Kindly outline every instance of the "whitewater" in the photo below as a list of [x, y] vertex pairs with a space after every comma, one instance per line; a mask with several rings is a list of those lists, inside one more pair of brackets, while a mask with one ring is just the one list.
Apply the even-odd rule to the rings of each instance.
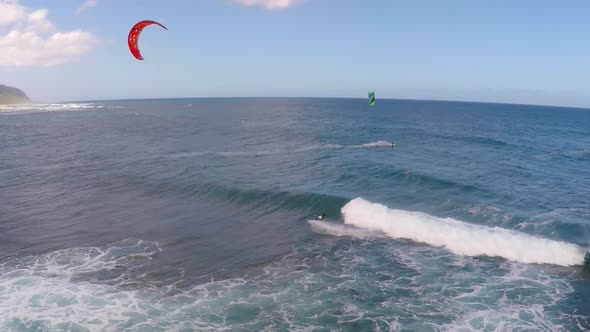
[[384, 205], [368, 201], [362, 198], [355, 198], [341, 209], [345, 224], [355, 226], [362, 230], [379, 231], [394, 239], [407, 239], [435, 246], [444, 248], [458, 255], [469, 256], [480, 256], [501, 257], [509, 260], [526, 263], [551, 264], [566, 266], [583, 265], [585, 249], [575, 244], [547, 239], [530, 235], [518, 231], [472, 224], [449, 218], [438, 218], [424, 213], [392, 209]]

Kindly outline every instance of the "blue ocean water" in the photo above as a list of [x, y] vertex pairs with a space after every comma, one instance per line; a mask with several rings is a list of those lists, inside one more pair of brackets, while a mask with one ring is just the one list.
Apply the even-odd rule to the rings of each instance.
[[[429, 101], [380, 100], [371, 108], [365, 99], [233, 99], [135, 100], [0, 107], [0, 331], [590, 331], [590, 277], [583, 267], [583, 256], [590, 243], [590, 110], [554, 107]], [[320, 213], [327, 213], [323, 221], [312, 220]]]

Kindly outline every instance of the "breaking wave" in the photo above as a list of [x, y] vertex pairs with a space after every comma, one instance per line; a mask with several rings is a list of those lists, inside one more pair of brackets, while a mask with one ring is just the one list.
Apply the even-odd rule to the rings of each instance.
[[537, 237], [520, 232], [496, 227], [492, 228], [479, 225], [471, 224], [450, 218], [439, 218], [423, 213], [392, 209], [380, 204], [370, 202], [362, 198], [356, 198], [341, 208], [345, 223], [363, 229], [382, 232], [395, 239], [408, 239], [447, 249], [457, 255], [470, 256], [479, 256], [502, 257], [509, 260], [527, 263], [550, 264], [565, 266], [583, 265], [585, 249], [575, 244]]
[[0, 107], [0, 114], [15, 114], [38, 113], [52, 112], [75, 111], [106, 109], [111, 109], [124, 108], [119, 106], [111, 106], [99, 105], [91, 103], [48, 103], [44, 104], [24, 104], [2, 105]]

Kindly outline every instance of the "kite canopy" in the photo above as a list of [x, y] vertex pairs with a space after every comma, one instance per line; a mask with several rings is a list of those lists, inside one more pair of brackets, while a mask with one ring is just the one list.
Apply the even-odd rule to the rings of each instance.
[[141, 33], [144, 28], [148, 26], [153, 24], [158, 25], [164, 29], [169, 30], [165, 26], [157, 22], [149, 20], [143, 20], [134, 25], [130, 31], [128, 37], [128, 45], [131, 52], [137, 60], [144, 60], [142, 56], [138, 47], [138, 40]]
[[370, 93], [369, 91], [369, 104], [372, 106], [376, 105], [375, 104], [375, 93], [371, 91]]

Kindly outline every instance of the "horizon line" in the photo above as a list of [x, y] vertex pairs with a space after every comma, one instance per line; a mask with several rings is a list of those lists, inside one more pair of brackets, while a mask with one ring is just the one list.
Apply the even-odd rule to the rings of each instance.
[[[286, 96], [276, 96], [272, 97], [268, 96], [264, 97], [260, 96], [242, 96], [240, 97], [163, 97], [141, 98], [126, 98], [104, 99], [75, 100], [67, 101], [59, 101], [53, 103], [83, 103], [98, 102], [121, 101], [154, 100], [202, 99], [346, 99], [363, 100], [368, 98], [356, 97], [316, 97], [294, 96], [284, 97]], [[583, 110], [590, 110], [590, 106], [585, 107], [579, 106], [569, 106], [545, 104], [533, 104], [510, 102], [477, 101], [469, 100], [458, 100], [436, 99], [424, 99], [402, 98], [397, 98], [384, 97], [376, 100], [397, 101], [410, 101], [460, 103], [487, 104], [506, 105], [523, 106], [546, 107], [550, 107], [567, 108]]]

